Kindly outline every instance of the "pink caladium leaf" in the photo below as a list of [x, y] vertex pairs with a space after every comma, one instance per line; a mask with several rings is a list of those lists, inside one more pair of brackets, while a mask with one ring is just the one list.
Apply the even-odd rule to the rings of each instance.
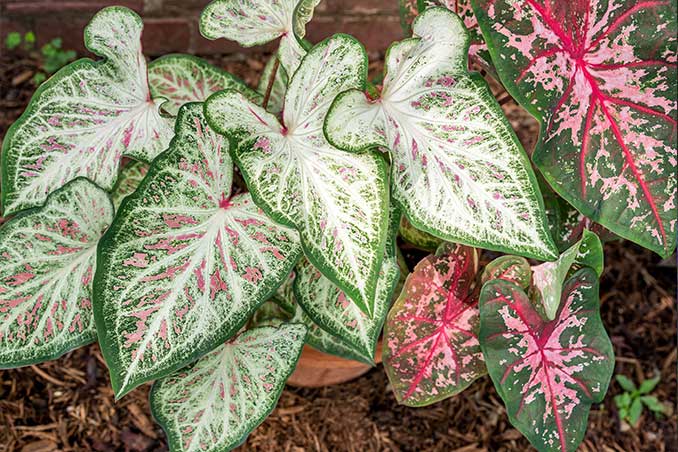
[[676, 90], [677, 71], [676, 2], [669, 0], [598, 0], [561, 3], [539, 0], [473, 0], [475, 10], [501, 80], [512, 95], [541, 122], [540, 139], [532, 159], [553, 188], [580, 212], [619, 235], [651, 249], [663, 256], [669, 256], [676, 247], [676, 225], [678, 214], [676, 173], [678, 165], [676, 124], [678, 117]]
[[96, 335], [92, 310], [92, 279], [95, 267], [97, 243], [113, 219], [113, 207], [106, 192], [83, 178], [78, 178], [51, 194], [43, 207], [27, 210], [15, 216], [0, 228], [0, 368], [15, 367], [54, 359], [76, 347], [95, 341]]
[[86, 48], [105, 59], [95, 62], [88, 59], [81, 59], [66, 66], [39, 87], [26, 110], [8, 132], [3, 143], [2, 156], [2, 203], [5, 214], [14, 213], [23, 209], [42, 205], [48, 194], [77, 177], [86, 177], [109, 192], [113, 188], [122, 157], [126, 156], [149, 162], [166, 149], [173, 134], [174, 119], [160, 115], [160, 105], [165, 101], [152, 99], [148, 88], [146, 64], [140, 42], [143, 25], [139, 16], [128, 8], [110, 7], [98, 12], [85, 29]]
[[177, 120], [177, 133], [168, 150], [154, 161], [139, 188], [123, 202], [112, 226], [101, 241], [95, 278], [94, 311], [101, 348], [110, 370], [115, 396], [120, 397], [141, 383], [166, 375], [188, 364], [216, 347], [239, 330], [256, 310], [285, 279], [302, 252], [297, 232], [274, 222], [255, 205], [248, 193], [231, 195], [232, 165], [225, 139], [210, 129], [203, 117], [203, 104], [191, 103], [181, 107]]
[[477, 291], [473, 288], [477, 270], [477, 252], [472, 248], [443, 242], [436, 252], [418, 263], [413, 272], [408, 277], [402, 292], [389, 312], [384, 330], [385, 344], [383, 357], [384, 365], [398, 402], [410, 406], [425, 406], [458, 393], [486, 372], [477, 336], [479, 321]]
[[233, 449], [244, 441], [248, 434], [262, 422], [275, 407], [282, 392], [287, 379], [293, 372], [302, 350], [306, 329], [302, 324], [290, 323], [278, 327], [264, 326], [245, 331], [191, 365], [154, 384], [150, 397], [152, 413], [167, 434], [171, 450], [186, 452], [219, 452]]
[[364, 88], [345, 91], [337, 96], [325, 119], [325, 133], [330, 143], [341, 149], [359, 152], [376, 147], [388, 148], [391, 158], [391, 194], [409, 220], [415, 227], [448, 241], [549, 260], [557, 258], [555, 246], [548, 232], [539, 187], [526, 155], [488, 86], [479, 74], [467, 71], [468, 35], [460, 18], [445, 8], [430, 8], [417, 17], [413, 24], [413, 37], [393, 44], [387, 53], [385, 75], [381, 96], [375, 100], [364, 92]]
[[591, 404], [602, 402], [614, 369], [614, 356], [612, 346], [600, 318], [597, 275], [592, 268], [583, 268], [575, 273], [563, 286], [561, 302], [554, 320], [548, 321], [541, 317], [524, 291], [512, 282], [492, 279], [483, 286], [480, 297], [480, 327], [479, 340], [490, 376], [507, 409], [510, 421], [540, 451], [575, 451], [584, 436]]
[[175, 116], [183, 104], [190, 102], [202, 102], [215, 92], [226, 89], [234, 89], [242, 93], [254, 102], [260, 102], [263, 97], [248, 87], [243, 81], [226, 71], [211, 64], [205, 60], [192, 55], [172, 54], [158, 58], [148, 65], [148, 81], [153, 98], [164, 98], [170, 101], [162, 105], [163, 109]]

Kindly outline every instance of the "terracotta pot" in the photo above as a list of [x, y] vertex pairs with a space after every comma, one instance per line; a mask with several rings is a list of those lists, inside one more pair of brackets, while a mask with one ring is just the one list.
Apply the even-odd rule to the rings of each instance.
[[[343, 383], [350, 381], [364, 374], [373, 367], [359, 362], [338, 357], [320, 352], [308, 346], [304, 346], [303, 350], [295, 371], [288, 380], [287, 384], [297, 387], [306, 387], [313, 388]], [[375, 356], [375, 362], [380, 364], [382, 357], [382, 342], [379, 340]]]

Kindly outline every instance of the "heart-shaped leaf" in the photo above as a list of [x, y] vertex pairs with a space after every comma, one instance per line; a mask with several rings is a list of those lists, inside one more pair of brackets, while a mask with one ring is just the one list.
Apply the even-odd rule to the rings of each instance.
[[232, 165], [225, 140], [209, 128], [202, 114], [202, 104], [187, 104], [180, 109], [177, 121], [177, 134], [168, 150], [155, 160], [140, 187], [123, 203], [114, 223], [103, 239], [99, 251], [99, 264], [95, 279], [95, 313], [100, 343], [111, 373], [111, 380], [116, 396], [120, 397], [143, 382], [161, 377], [186, 365], [217, 346], [238, 331], [256, 309], [285, 279], [301, 253], [297, 232], [271, 221], [253, 202], [249, 194], [231, 195]]
[[119, 175], [111, 195], [112, 201], [117, 212], [122, 202], [126, 197], [134, 192], [144, 178], [148, 171], [149, 165], [143, 162], [133, 161], [122, 168]]
[[91, 285], [95, 264], [97, 243], [113, 219], [113, 207], [106, 193], [83, 178], [78, 178], [49, 196], [44, 207], [25, 211], [15, 216], [0, 228], [0, 368], [15, 367], [54, 359], [66, 352], [95, 340], [96, 334], [92, 312], [92, 292]]
[[296, 278], [294, 284], [294, 290], [296, 301], [316, 324], [332, 335], [338, 337], [359, 355], [374, 359], [377, 343], [400, 274], [396, 252], [396, 235], [401, 216], [397, 209], [392, 208], [387, 243], [377, 285], [373, 313], [371, 318], [350, 301], [342, 291], [304, 258], [296, 265]]
[[562, 254], [556, 262], [548, 262], [532, 267], [533, 302], [538, 303], [539, 309], [543, 309], [547, 319], [553, 320], [560, 304], [562, 288], [570, 269], [574, 264], [591, 267], [600, 276], [603, 270], [603, 249], [599, 238], [592, 232], [585, 230], [582, 239]]
[[459, 393], [486, 372], [477, 336], [479, 318], [477, 294], [473, 289], [477, 268], [477, 252], [471, 248], [443, 242], [436, 252], [419, 262], [407, 279], [402, 293], [389, 312], [384, 332], [385, 344], [383, 359], [385, 368], [398, 402], [410, 406], [425, 406]]
[[370, 153], [349, 153], [334, 148], [326, 140], [322, 130], [323, 120], [331, 102], [338, 93], [364, 84], [367, 66], [362, 45], [349, 35], [336, 35], [315, 46], [304, 59], [291, 81], [285, 99], [283, 124], [273, 115], [246, 100], [242, 94], [232, 91], [224, 91], [211, 96], [206, 103], [205, 112], [211, 127], [230, 137], [234, 159], [242, 172], [255, 202], [277, 221], [296, 228], [300, 234], [305, 253], [310, 262], [339, 287], [365, 312], [371, 316], [378, 272], [381, 264], [388, 225], [388, 194], [386, 166], [381, 156]]
[[266, 110], [274, 114], [278, 114], [283, 110], [285, 94], [286, 94], [288, 82], [288, 76], [284, 68], [277, 63], [277, 58], [274, 54], [268, 61], [261, 75], [257, 90], [262, 96], [266, 95], [272, 77], [274, 77], [269, 94], [268, 105], [267, 103]]
[[312, 18], [314, 8], [321, 0], [282, 0], [274, 2], [267, 0], [213, 0], [202, 12], [199, 23], [201, 35], [209, 39], [224, 38], [238, 42], [241, 46], [248, 47], [264, 44], [281, 37], [278, 55], [283, 66], [289, 75], [294, 73], [306, 52], [300, 40], [305, 36], [305, 26]]
[[153, 414], [167, 434], [171, 450], [185, 452], [214, 452], [230, 450], [242, 443], [252, 430], [262, 422], [275, 407], [288, 377], [292, 374], [301, 353], [307, 328], [299, 324], [284, 324], [277, 328], [268, 326], [255, 328], [242, 333], [188, 367], [156, 383], [151, 393], [151, 406]]
[[583, 268], [575, 273], [564, 285], [560, 306], [554, 320], [546, 321], [540, 316], [523, 290], [511, 282], [493, 279], [484, 285], [480, 297], [480, 343], [489, 373], [498, 392], [504, 401], [511, 422], [540, 451], [575, 451], [584, 436], [591, 404], [601, 402], [607, 390], [614, 368], [614, 357], [611, 343], [600, 320], [597, 275], [592, 268]]
[[677, 119], [676, 84], [677, 74], [676, 2], [623, 0], [576, 2], [565, 8], [540, 0], [474, 0], [475, 10], [501, 80], [514, 97], [541, 122], [540, 139], [532, 158], [553, 188], [583, 214], [614, 232], [668, 257], [676, 247], [677, 187], [676, 129]]
[[414, 226], [446, 240], [548, 260], [557, 258], [556, 250], [547, 229], [540, 192], [526, 156], [486, 83], [478, 74], [467, 72], [466, 58], [469, 39], [462, 22], [456, 15], [443, 8], [432, 8], [419, 15], [413, 24], [414, 38], [391, 45], [386, 60], [386, 74], [380, 99], [373, 101], [360, 90], [351, 90], [341, 94], [335, 101], [326, 118], [325, 131], [331, 143], [342, 149], [360, 150], [375, 146], [389, 147], [392, 159], [392, 194]]
[[88, 49], [105, 59], [95, 62], [88, 59], [82, 59], [68, 65], [42, 84], [35, 94], [26, 110], [8, 132], [3, 143], [2, 156], [2, 202], [5, 214], [13, 213], [26, 208], [42, 205], [48, 194], [79, 176], [85, 176], [109, 192], [114, 187], [122, 155], [149, 162], [166, 148], [173, 134], [173, 119], [160, 116], [159, 101], [152, 100], [148, 89], [146, 65], [141, 49], [140, 39], [143, 25], [138, 15], [127, 8], [111, 7], [98, 12], [85, 29], [85, 44]]
[[261, 102], [261, 96], [250, 88], [240, 79], [200, 58], [191, 55], [173, 54], [161, 57], [151, 62], [148, 67], [148, 80], [152, 96], [156, 98], [164, 98], [170, 101], [162, 105], [168, 113], [176, 115], [183, 104], [190, 102], [202, 102], [215, 92], [226, 89], [233, 89], [239, 91], [254, 102]]

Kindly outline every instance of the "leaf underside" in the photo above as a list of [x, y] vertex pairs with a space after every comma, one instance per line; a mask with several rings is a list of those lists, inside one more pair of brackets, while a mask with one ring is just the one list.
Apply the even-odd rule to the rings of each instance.
[[113, 188], [122, 155], [149, 162], [166, 148], [172, 136], [172, 119], [160, 116], [158, 102], [151, 99], [147, 83], [146, 66], [140, 43], [142, 23], [138, 15], [127, 8], [111, 7], [98, 12], [85, 29], [85, 44], [88, 49], [105, 59], [95, 62], [84, 58], [66, 66], [43, 84], [35, 93], [27, 109], [9, 131], [3, 143], [2, 158], [2, 203], [5, 214], [43, 204], [48, 194], [77, 177], [86, 177], [109, 192]]
[[98, 258], [100, 263], [95, 279], [95, 314], [102, 351], [109, 367], [115, 394], [119, 397], [143, 382], [160, 377], [180, 368], [213, 349], [240, 329], [255, 310], [285, 279], [301, 252], [297, 232], [271, 221], [253, 202], [248, 193], [231, 196], [232, 166], [226, 141], [208, 127], [202, 113], [202, 103], [182, 106], [177, 119], [177, 134], [168, 151], [155, 160], [140, 187], [124, 202], [115, 222], [102, 240]]
[[678, 161], [676, 131], [678, 113], [676, 96], [677, 74], [676, 2], [668, 0], [620, 0], [579, 2], [557, 5], [539, 0], [500, 1], [474, 0], [474, 8], [502, 82], [517, 100], [541, 122], [540, 139], [532, 159], [553, 188], [579, 211], [617, 234], [668, 257], [676, 247], [676, 223], [678, 218], [676, 169]]
[[367, 65], [361, 44], [348, 35], [336, 35], [315, 46], [304, 59], [291, 81], [286, 94], [283, 124], [273, 115], [246, 100], [241, 94], [231, 91], [220, 92], [210, 97], [206, 103], [206, 115], [210, 124], [215, 130], [228, 136], [233, 146], [233, 154], [256, 203], [277, 221], [296, 228], [300, 234], [305, 254], [309, 261], [342, 290], [366, 313], [371, 314], [379, 268], [381, 264], [388, 223], [388, 201], [386, 168], [383, 158], [370, 152], [358, 154], [338, 150], [327, 142], [323, 133], [323, 120], [331, 102], [338, 93], [363, 84]]
[[545, 321], [534, 308], [525, 292], [511, 282], [493, 279], [484, 285], [480, 297], [480, 343], [489, 373], [499, 394], [504, 401], [511, 423], [525, 435], [538, 450], [575, 451], [584, 436], [591, 404], [602, 402], [614, 369], [614, 356], [611, 343], [600, 319], [597, 275], [593, 269], [583, 268], [575, 273], [564, 285], [560, 306], [554, 321]]
[[200, 58], [191, 55], [174, 54], [161, 57], [151, 62], [148, 67], [148, 81], [151, 93], [154, 98], [164, 98], [169, 101], [161, 107], [171, 114], [176, 115], [183, 104], [191, 102], [203, 102], [212, 94], [218, 91], [226, 89], [233, 89], [239, 91], [254, 102], [261, 102], [261, 96], [251, 89], [240, 79]]
[[444, 399], [460, 392], [486, 372], [477, 336], [479, 321], [477, 293], [472, 288], [475, 278], [475, 262], [477, 255], [474, 249], [444, 242], [437, 251], [420, 262], [406, 280], [404, 288], [388, 315], [385, 330], [384, 366], [397, 399], [402, 404], [413, 406], [424, 406]]
[[486, 83], [480, 76], [467, 72], [466, 55], [469, 39], [462, 22], [456, 15], [442, 8], [432, 8], [419, 15], [414, 23], [414, 37], [391, 45], [386, 57], [386, 73], [380, 100], [372, 101], [362, 91], [354, 90], [343, 93], [335, 100], [325, 122], [325, 129], [330, 142], [343, 149], [360, 150], [376, 146], [389, 147], [392, 161], [392, 194], [414, 226], [446, 240], [548, 260], [556, 258], [556, 250], [546, 226], [543, 205], [537, 183], [526, 156]]
[[186, 452], [214, 452], [230, 450], [242, 443], [249, 433], [261, 423], [275, 407], [288, 377], [294, 370], [302, 349], [306, 328], [299, 324], [284, 324], [277, 328], [266, 326], [248, 330], [208, 354], [192, 365], [156, 383], [151, 393], [151, 406], [153, 414], [165, 431], [169, 439], [171, 450]]
[[92, 277], [94, 272], [96, 247], [100, 238], [113, 219], [113, 207], [106, 193], [85, 179], [79, 178], [49, 196], [45, 206], [25, 211], [10, 220], [0, 228], [0, 368], [15, 367], [53, 359], [74, 348], [96, 340], [92, 308]]

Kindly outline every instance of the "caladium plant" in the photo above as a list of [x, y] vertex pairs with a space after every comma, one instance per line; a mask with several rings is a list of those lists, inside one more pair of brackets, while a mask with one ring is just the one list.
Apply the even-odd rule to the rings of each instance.
[[[175, 451], [218, 452], [236, 447], [272, 410], [306, 343], [320, 351], [369, 364], [379, 363], [378, 344], [383, 325], [384, 364], [398, 402], [420, 407], [457, 394], [488, 372], [506, 406], [511, 422], [540, 450], [574, 450], [583, 437], [590, 406], [604, 397], [615, 359], [600, 318], [597, 279], [603, 268], [603, 250], [593, 221], [666, 255], [675, 247], [675, 99], [675, 7], [661, 0], [632, 5], [621, 2], [579, 4], [563, 9], [534, 0], [506, 1], [438, 1], [403, 2], [417, 17], [411, 23], [412, 36], [389, 47], [382, 86], [367, 84], [367, 50], [353, 37], [339, 33], [314, 45], [302, 39], [319, 0], [215, 0], [203, 11], [199, 28], [208, 39], [227, 38], [249, 46], [280, 39], [279, 48], [267, 63], [257, 89], [204, 60], [188, 55], [167, 55], [147, 64], [140, 47], [142, 20], [126, 7], [105, 8], [85, 29], [85, 43], [102, 61], [78, 60], [42, 85], [3, 141], [0, 195], [6, 222], [0, 226], [0, 369], [49, 360], [98, 338], [117, 398], [152, 379], [151, 408]], [[551, 238], [542, 193], [527, 156], [481, 75], [469, 71], [468, 57], [490, 72], [495, 69], [511, 93], [542, 122], [542, 138], [532, 158], [551, 186], [581, 212], [555, 218], [549, 206]], [[398, 239], [409, 247], [435, 252], [419, 262], [403, 262]], [[478, 269], [479, 248], [509, 253]], [[245, 182], [233, 178], [236, 165]], [[525, 257], [553, 262], [529, 263]]]

